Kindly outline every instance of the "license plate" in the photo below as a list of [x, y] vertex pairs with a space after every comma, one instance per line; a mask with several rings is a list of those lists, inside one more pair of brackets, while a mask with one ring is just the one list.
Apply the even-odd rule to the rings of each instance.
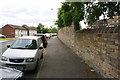
[[23, 70], [23, 67], [15, 67], [15, 69], [22, 70]]
[[23, 67], [18, 66], [20, 67], [13, 66], [9, 66], [9, 67], [20, 70], [23, 70]]

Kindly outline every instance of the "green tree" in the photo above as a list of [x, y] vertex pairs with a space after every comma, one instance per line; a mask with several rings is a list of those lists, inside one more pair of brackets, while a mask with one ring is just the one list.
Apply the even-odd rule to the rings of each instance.
[[79, 28], [79, 22], [85, 19], [87, 19], [88, 23], [92, 24], [91, 25], [96, 21], [101, 19], [99, 18], [102, 14], [104, 17], [104, 19], [109, 18], [111, 18], [116, 15], [120, 15], [120, 2], [99, 2], [99, 0], [97, 0], [98, 2], [93, 1], [95, 2], [66, 2], [62, 3], [62, 5], [60, 9], [59, 7], [58, 16], [58, 20], [56, 20], [55, 24], [58, 25], [58, 28], [66, 27], [67, 26], [71, 26], [72, 22], [74, 22], [75, 28], [75, 30], [78, 30]]
[[43, 31], [41, 32], [45, 33], [49, 33], [49, 28], [43, 28]]
[[86, 6], [86, 11], [87, 15], [86, 13], [85, 15], [88, 21], [88, 23], [92, 25], [95, 21], [99, 20], [99, 15], [100, 17], [102, 13], [102, 9], [98, 7], [101, 7], [97, 4], [99, 3], [86, 2], [85, 4], [87, 7]]
[[[67, 26], [71, 26], [72, 22], [75, 22], [75, 24], [79, 24], [79, 23], [83, 18], [84, 20], [84, 4], [81, 2], [66, 2], [62, 3], [62, 5], [60, 9], [59, 7], [58, 15], [58, 19], [55, 24], [57, 24], [59, 29], [60, 28]], [[79, 25], [75, 25], [78, 27], [79, 27]]]
[[52, 27], [51, 33], [57, 33], [58, 31], [58, 30], [55, 26], [53, 29]]
[[37, 25], [37, 33], [43, 33], [44, 25], [42, 23], [39, 23], [38, 27]]
[[73, 17], [72, 18], [72, 22], [74, 22], [74, 23], [75, 28], [74, 26], [75, 30], [79, 30], [80, 28], [79, 22], [83, 20], [84, 18], [85, 11], [84, 10], [84, 3], [82, 2], [73, 2], [71, 3], [72, 9], [72, 13]]
[[55, 27], [50, 26], [48, 33], [57, 33], [58, 31], [59, 30]]

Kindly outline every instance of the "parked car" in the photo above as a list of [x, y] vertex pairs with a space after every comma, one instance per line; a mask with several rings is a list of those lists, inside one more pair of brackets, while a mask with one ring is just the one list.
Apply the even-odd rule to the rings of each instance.
[[3, 80], [14, 80], [21, 79], [23, 75], [23, 72], [19, 70], [12, 68], [11, 68], [0, 66], [0, 79]]
[[46, 48], [48, 43], [47, 42], [47, 38], [45, 34], [38, 34], [34, 35], [40, 37], [43, 43], [44, 48]]
[[6, 38], [6, 36], [1, 34], [0, 33], [0, 38]]
[[54, 34], [55, 33], [50, 33], [53, 38]]
[[57, 36], [57, 33], [50, 33], [52, 37], [55, 36]]
[[89, 26], [87, 26], [84, 28], [82, 29], [92, 29], [92, 27], [88, 25]]
[[36, 70], [39, 62], [39, 60], [43, 58], [43, 50], [44, 52], [42, 40], [38, 37], [34, 36], [27, 36], [25, 37], [21, 37], [15, 40], [15, 42], [10, 46], [11, 45], [6, 46], [9, 48], [2, 54], [1, 62], [3, 66], [15, 68], [23, 71], [34, 70]]
[[57, 33], [53, 33], [53, 36], [57, 36]]
[[45, 34], [48, 40], [49, 39], [51, 38], [51, 34], [47, 33]]

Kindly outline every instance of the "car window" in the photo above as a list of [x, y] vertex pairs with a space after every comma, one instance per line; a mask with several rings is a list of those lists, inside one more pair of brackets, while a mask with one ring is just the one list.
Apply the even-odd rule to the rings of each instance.
[[37, 49], [37, 44], [36, 40], [28, 39], [17, 39], [12, 45], [10, 48], [15, 49]]

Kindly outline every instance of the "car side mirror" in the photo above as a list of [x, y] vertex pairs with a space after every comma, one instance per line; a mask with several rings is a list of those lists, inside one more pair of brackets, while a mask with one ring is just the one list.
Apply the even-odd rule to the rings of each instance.
[[43, 47], [39, 47], [39, 49], [43, 49]]
[[11, 47], [9, 46], [11, 45], [7, 45], [7, 48]]

